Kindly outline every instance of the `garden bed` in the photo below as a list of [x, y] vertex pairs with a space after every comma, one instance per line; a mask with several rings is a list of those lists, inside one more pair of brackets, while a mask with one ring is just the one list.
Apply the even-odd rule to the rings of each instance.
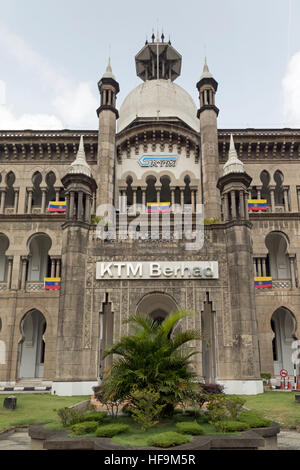
[[[97, 437], [96, 432], [76, 436], [71, 428], [63, 428], [59, 422], [46, 424], [29, 426], [29, 434], [31, 438], [31, 446], [32, 450], [143, 450], [163, 449], [159, 447], [147, 444], [149, 438], [158, 436], [163, 434], [167, 436], [171, 433], [178, 433], [178, 428], [177, 423], [182, 421], [165, 419], [157, 425], [146, 431], [142, 432], [138, 426], [128, 417], [119, 417], [114, 419], [107, 417], [100, 427], [103, 428], [113, 422], [116, 425], [126, 425], [129, 429], [111, 438], [107, 437]], [[277, 449], [277, 435], [281, 429], [277, 423], [272, 423], [268, 426], [257, 428], [252, 428], [245, 431], [232, 433], [226, 433], [216, 432], [211, 424], [199, 422], [205, 434], [192, 436], [188, 434], [180, 434], [190, 438], [189, 442], [169, 447], [163, 447], [164, 450], [198, 450], [221, 449]], [[192, 424], [196, 422], [193, 417], [183, 416], [184, 422]]]

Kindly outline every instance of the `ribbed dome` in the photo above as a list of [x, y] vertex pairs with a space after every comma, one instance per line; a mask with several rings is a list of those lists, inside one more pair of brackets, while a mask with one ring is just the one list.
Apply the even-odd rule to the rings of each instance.
[[199, 120], [197, 117], [197, 108], [191, 96], [182, 88], [169, 80], [160, 79], [158, 80], [148, 80], [136, 87], [125, 99], [120, 107], [118, 125], [118, 132], [123, 130], [137, 118], [145, 117], [157, 119], [157, 117], [162, 118], [172, 118], [176, 117], [180, 119], [196, 131], [199, 132]]

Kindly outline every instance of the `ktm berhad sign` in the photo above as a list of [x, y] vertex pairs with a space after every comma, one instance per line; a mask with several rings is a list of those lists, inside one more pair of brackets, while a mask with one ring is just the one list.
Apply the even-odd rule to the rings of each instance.
[[96, 279], [161, 279], [165, 278], [172, 279], [218, 279], [218, 262], [214, 261], [207, 261], [203, 262], [199, 261], [178, 261], [170, 262], [166, 261], [156, 262], [141, 262], [96, 262]]

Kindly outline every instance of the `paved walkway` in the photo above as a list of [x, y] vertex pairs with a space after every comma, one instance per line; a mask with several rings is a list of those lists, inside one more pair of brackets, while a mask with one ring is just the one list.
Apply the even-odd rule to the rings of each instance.
[[[17, 430], [16, 432], [12, 431], [0, 436], [0, 450], [30, 450], [30, 438], [26, 429], [22, 430]], [[278, 437], [278, 444], [279, 450], [300, 450], [300, 433], [292, 431], [281, 431]]]

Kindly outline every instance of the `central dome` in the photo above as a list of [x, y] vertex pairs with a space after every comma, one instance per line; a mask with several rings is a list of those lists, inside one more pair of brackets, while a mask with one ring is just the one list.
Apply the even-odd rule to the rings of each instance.
[[125, 99], [120, 107], [118, 123], [118, 132], [120, 132], [132, 123], [136, 118], [151, 118], [155, 119], [168, 118], [178, 118], [198, 133], [200, 126], [197, 116], [197, 108], [191, 96], [182, 88], [174, 83], [170, 80], [160, 79], [155, 80], [148, 80], [136, 87]]

